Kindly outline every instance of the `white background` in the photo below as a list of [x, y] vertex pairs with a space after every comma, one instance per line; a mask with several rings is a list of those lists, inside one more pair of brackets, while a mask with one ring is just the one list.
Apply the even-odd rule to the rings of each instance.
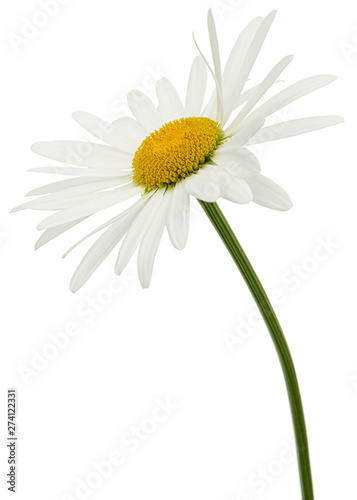
[[[64, 260], [59, 257], [88, 230], [79, 227], [35, 252], [36, 226], [43, 214], [32, 212], [8, 213], [30, 189], [55, 180], [48, 174], [25, 173], [28, 168], [52, 164], [30, 152], [31, 143], [41, 140], [70, 139], [89, 140], [70, 116], [77, 109], [92, 112], [110, 121], [128, 112], [124, 95], [134, 87], [143, 88], [153, 97], [153, 74], [169, 76], [183, 96], [190, 65], [197, 52], [191, 37], [193, 29], [204, 52], [208, 53], [206, 12], [213, 7], [224, 61], [240, 30], [254, 17], [278, 8], [278, 15], [250, 78], [258, 83], [279, 59], [290, 52], [296, 55], [277, 88], [314, 74], [329, 73], [339, 76], [336, 82], [290, 105], [279, 119], [326, 114], [344, 115], [346, 124], [257, 148], [264, 172], [285, 188], [294, 200], [293, 210], [283, 214], [254, 205], [242, 206], [221, 202], [221, 206], [272, 298], [277, 288], [283, 296], [276, 309], [291, 348], [299, 378], [307, 420], [316, 499], [356, 498], [357, 344], [356, 317], [356, 165], [357, 11], [355, 2], [292, 1], [275, 0], [159, 1], [69, 0], [49, 19], [43, 18], [43, 7], [35, 0], [19, 0], [1, 5], [1, 77], [2, 179], [0, 188], [1, 344], [0, 441], [1, 491], [7, 493], [6, 396], [8, 386], [18, 388], [18, 499], [57, 500], [80, 498], [75, 491], [80, 481], [96, 481], [94, 464], [108, 461], [114, 449], [122, 452], [126, 460], [86, 496], [95, 499], [203, 499], [207, 500], [300, 499], [297, 465], [289, 449], [294, 440], [285, 387], [279, 364], [266, 328], [252, 325], [258, 319], [249, 292], [215, 232], [196, 204], [193, 210], [188, 245], [181, 253], [172, 248], [166, 235], [159, 249], [150, 290], [140, 289], [134, 258], [128, 267], [123, 281], [113, 277], [115, 252], [76, 295], [69, 293], [69, 278], [87, 247], [85, 243]], [[147, 424], [159, 397], [179, 407], [133, 452], [120, 438], [135, 425]], [[8, 35], [20, 35], [27, 22], [34, 19], [45, 24], [26, 42], [15, 48]], [[67, 331], [68, 345], [53, 352], [53, 337]], [[328, 254], [320, 249], [321, 241], [333, 243]], [[267, 478], [257, 483], [259, 473]], [[78, 334], [68, 338], [71, 328]]]

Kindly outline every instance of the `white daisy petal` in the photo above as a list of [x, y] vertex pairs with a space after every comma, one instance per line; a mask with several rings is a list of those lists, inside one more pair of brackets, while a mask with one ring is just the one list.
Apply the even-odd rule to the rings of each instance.
[[[240, 104], [239, 100], [240, 96], [236, 96], [234, 91], [238, 77], [239, 79], [240, 70], [248, 49], [255, 35], [263, 20], [263, 18], [257, 18], [250, 22], [239, 36], [230, 54], [223, 73], [223, 90], [225, 113], [223, 123], [225, 123], [233, 110]], [[216, 114], [217, 98], [216, 92], [212, 92], [210, 99], [203, 112], [202, 116], [212, 117], [214, 118]]]
[[214, 71], [216, 79], [217, 85], [217, 101], [218, 105], [217, 110], [217, 118], [220, 123], [224, 122], [223, 121], [223, 93], [222, 76], [219, 47], [216, 29], [212, 11], [213, 10], [209, 9], [208, 14], [208, 27], [211, 49], [214, 66]]
[[76, 111], [72, 116], [81, 126], [93, 135], [103, 141], [117, 148], [130, 154], [134, 154], [136, 150], [146, 135], [145, 130], [133, 119], [129, 117], [122, 117], [112, 123], [109, 123], [89, 113], [81, 111]]
[[[256, 85], [252, 87], [243, 92], [242, 94], [236, 97], [233, 103], [233, 109], [235, 109], [243, 104], [249, 99], [250, 99], [256, 90], [259, 86], [260, 85]], [[277, 80], [276, 79], [275, 84], [284, 82], [282, 81], [284, 80]]]
[[139, 244], [143, 236], [154, 218], [155, 218], [164, 194], [164, 189], [158, 189], [150, 199], [143, 209], [134, 221], [128, 231], [120, 249], [115, 266], [115, 273], [120, 275], [128, 263]]
[[244, 122], [245, 124], [249, 123], [259, 117], [265, 118], [294, 101], [334, 81], [336, 77], [332, 75], [319, 75], [304, 79], [288, 87], [277, 94], [260, 106], [248, 116]]
[[90, 113], [77, 110], [79, 111], [72, 113], [72, 116], [76, 122], [80, 125], [87, 131], [95, 137], [114, 146], [109, 140], [106, 140], [105, 136], [108, 135], [108, 131], [110, 128], [110, 123], [109, 123], [94, 115]]
[[207, 69], [204, 61], [201, 56], [197, 56], [193, 61], [190, 73], [187, 89], [185, 105], [185, 116], [187, 117], [200, 115], [202, 107], [206, 89], [207, 79]]
[[96, 241], [87, 252], [74, 273], [70, 285], [70, 290], [74, 293], [84, 285], [103, 261], [111, 252], [119, 242], [122, 239], [142, 207], [142, 205], [133, 210], [132, 210], [115, 222], [110, 225], [106, 230]]
[[[223, 100], [222, 91], [222, 86], [217, 79], [215, 72], [211, 67], [209, 63], [204, 55], [200, 49], [193, 34], [194, 42], [199, 52], [214, 80], [216, 85], [216, 88], [212, 95], [210, 100], [208, 104], [202, 112], [202, 116], [211, 118], [217, 121], [222, 122], [222, 112], [221, 114]], [[217, 98], [219, 104], [217, 107]]]
[[126, 186], [104, 193], [96, 193], [92, 195], [90, 199], [74, 207], [68, 208], [52, 215], [45, 219], [37, 226], [39, 230], [45, 229], [69, 222], [84, 217], [91, 215], [98, 211], [105, 209], [120, 203], [140, 193], [143, 188], [133, 185]]
[[[225, 110], [228, 117], [228, 110], [232, 111], [241, 105], [245, 103], [253, 94], [257, 87], [258, 86], [254, 86], [237, 96], [233, 96], [230, 103], [227, 97], [225, 99]], [[208, 103], [202, 113], [202, 116], [211, 117], [214, 119], [216, 115], [215, 111], [216, 105], [216, 94], [213, 92]], [[223, 94], [226, 96], [226, 93]], [[225, 90], [222, 91], [225, 92]]]
[[319, 116], [317, 117], [311, 117], [294, 120], [278, 123], [272, 126], [261, 128], [246, 144], [254, 144], [272, 141], [290, 137], [321, 129], [344, 122], [344, 118], [337, 116]]
[[250, 21], [247, 25], [242, 31], [239, 35], [229, 55], [223, 74], [223, 81], [228, 83], [240, 68], [245, 57], [247, 51], [255, 35], [261, 24], [264, 19], [263, 17], [258, 17]]
[[59, 225], [48, 229], [44, 231], [44, 232], [37, 241], [35, 245], [35, 250], [39, 249], [42, 246], [70, 229], [76, 225], [80, 223], [86, 219], [86, 217], [78, 219], [65, 224]]
[[171, 242], [174, 247], [180, 250], [185, 247], [187, 241], [189, 228], [190, 206], [190, 197], [186, 191], [185, 186], [185, 181], [181, 181], [171, 190], [167, 192], [165, 196], [169, 196], [171, 198], [167, 213], [166, 225]]
[[215, 120], [217, 115], [217, 110], [216, 112], [217, 106], [217, 99], [216, 92], [212, 92], [212, 93], [208, 102], [204, 108], [201, 114], [201, 116], [210, 118]]
[[278, 185], [268, 178], [261, 175], [259, 175], [251, 179], [246, 179], [253, 193], [253, 201], [258, 204], [271, 209], [282, 211], [289, 210], [292, 206], [292, 202], [288, 194]]
[[230, 138], [222, 147], [221, 145], [222, 151], [226, 147], [235, 148], [233, 147], [242, 146], [246, 144], [252, 136], [253, 136], [264, 126], [265, 120], [257, 117], [255, 120], [249, 121], [249, 123], [242, 125], [239, 131], [234, 134], [232, 138]]
[[208, 202], [215, 202], [222, 194], [220, 185], [215, 178], [211, 176], [207, 170], [213, 166], [208, 165], [186, 179], [185, 178], [184, 185], [187, 193], [195, 197], [200, 200]]
[[34, 196], [46, 194], [53, 193], [73, 187], [80, 186], [87, 184], [94, 184], [103, 180], [100, 176], [96, 178], [92, 178], [84, 179], [78, 178], [72, 179], [68, 179], [51, 183], [32, 190], [26, 194], [26, 197], [30, 196]]
[[235, 93], [234, 91], [237, 80], [240, 74], [242, 65], [245, 59], [248, 50], [257, 31], [261, 25], [263, 18], [259, 17], [252, 20], [244, 29], [241, 33], [232, 49], [226, 64], [223, 74], [223, 89], [225, 101], [225, 120], [226, 120], [235, 107]]
[[169, 201], [169, 197], [166, 192], [156, 214], [141, 241], [138, 254], [138, 273], [141, 285], [144, 289], [149, 287], [152, 275], [154, 263], [159, 244], [161, 240], [165, 225], [167, 210], [167, 206]]
[[166, 78], [161, 78], [156, 85], [156, 91], [159, 103], [159, 109], [162, 115], [164, 122], [168, 122], [183, 117], [184, 111], [180, 98], [176, 90], [170, 81]]
[[232, 107], [233, 110], [245, 103], [247, 100], [251, 98], [251, 97], [257, 89], [258, 85], [255, 85], [242, 93], [233, 103]]
[[216, 151], [212, 159], [214, 163], [225, 169], [231, 175], [245, 178], [246, 177], [251, 177], [257, 175], [260, 171], [260, 164], [258, 159], [252, 152], [245, 148], [237, 146], [235, 147], [229, 147], [229, 140], [225, 148], [222, 147]]
[[94, 168], [99, 168], [103, 167], [120, 169], [131, 167], [132, 156], [129, 154], [112, 147], [88, 142], [70, 141], [50, 141], [48, 142], [40, 142], [33, 144], [32, 149], [34, 152], [46, 157], [66, 163]]
[[222, 197], [230, 201], [241, 204], [245, 204], [253, 201], [253, 195], [249, 185], [247, 181], [243, 179], [236, 177], [230, 177], [230, 183], [226, 186], [223, 192]]
[[75, 176], [95, 178], [102, 177], [125, 177], [130, 174], [131, 170], [119, 170], [116, 168], [95, 168], [73, 167], [59, 167], [37, 167], [29, 169], [28, 172], [48, 173], [52, 174], [63, 175]]
[[83, 202], [83, 201], [90, 200], [94, 193], [111, 187], [118, 186], [124, 183], [127, 183], [131, 181], [131, 177], [123, 178], [118, 179], [116, 178], [88, 184], [67, 189], [41, 197], [18, 206], [13, 211], [26, 209], [45, 210], [61, 210]]
[[239, 73], [234, 80], [234, 87], [231, 93], [231, 101], [228, 103], [226, 112], [225, 121], [230, 115], [233, 104], [241, 93], [247, 80], [265, 39], [268, 33], [272, 23], [276, 15], [276, 11], [272, 11], [261, 23], [256, 32], [241, 64], [239, 69]]
[[132, 205], [128, 208], [122, 212], [95, 229], [82, 238], [66, 251], [62, 258], [64, 258], [79, 245], [90, 237], [102, 230], [111, 225], [128, 214], [140, 207], [145, 205], [152, 195], [151, 193], [144, 195]]
[[279, 76], [292, 60], [294, 56], [287, 56], [280, 61], [269, 73], [265, 79], [256, 88], [254, 92], [251, 96], [247, 101], [243, 108], [240, 112], [231, 123], [227, 129], [227, 134], [229, 134], [231, 130], [235, 130], [239, 125], [242, 121], [258, 102], [261, 98], [270, 88], [276, 81]]
[[115, 129], [116, 140], [118, 148], [130, 152], [133, 156], [140, 145], [147, 135], [147, 133], [143, 127], [134, 119], [127, 116], [123, 116], [112, 122], [112, 125]]
[[138, 90], [136, 90], [129, 93], [127, 97], [129, 107], [131, 111], [142, 127], [149, 133], [160, 128], [164, 122], [163, 118], [160, 112], [154, 105], [152, 102], [145, 94]]
[[213, 165], [209, 165], [209, 175], [214, 183], [219, 186], [220, 192], [220, 196], [224, 198], [234, 202], [243, 204], [248, 203], [253, 199], [251, 190], [249, 186], [245, 180], [231, 175], [225, 170], [220, 167]]

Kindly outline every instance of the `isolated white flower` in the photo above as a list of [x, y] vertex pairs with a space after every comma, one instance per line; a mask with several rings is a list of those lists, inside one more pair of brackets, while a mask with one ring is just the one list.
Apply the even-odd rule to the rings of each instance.
[[[184, 248], [188, 236], [190, 195], [207, 202], [213, 202], [221, 197], [237, 203], [253, 202], [277, 210], [288, 210], [292, 205], [289, 195], [271, 180], [260, 174], [260, 165], [256, 156], [248, 149], [250, 145], [289, 137], [340, 123], [343, 119], [334, 116], [312, 117], [283, 122], [272, 126], [264, 126], [266, 118], [297, 99], [333, 81], [335, 77], [328, 75], [319, 75], [302, 80], [286, 88], [259, 105], [260, 100], [292, 60], [292, 56], [285, 57], [273, 68], [260, 84], [245, 90], [250, 73], [275, 16], [274, 11], [264, 19], [259, 17], [250, 22], [237, 39], [222, 73], [217, 36], [212, 11], [208, 13], [208, 26], [213, 62], [212, 70], [202, 54], [193, 61], [184, 105], [173, 85], [164, 77], [156, 85], [158, 107], [143, 93], [135, 91], [128, 94], [128, 103], [134, 118], [122, 117], [110, 124], [88, 113], [77, 111], [73, 116], [78, 123], [108, 145], [71, 141], [40, 142], [33, 145], [33, 151], [46, 157], [76, 166], [48, 167], [34, 168], [30, 171], [69, 175], [71, 179], [55, 182], [32, 191], [28, 195], [46, 195], [14, 208], [56, 211], [38, 225], [38, 230], [45, 230], [36, 244], [38, 248], [94, 214], [134, 197], [139, 198], [131, 206], [90, 233], [86, 238], [100, 231], [105, 230], [86, 254], [74, 273], [70, 286], [73, 293], [83, 285], [106, 257], [123, 239], [115, 265], [115, 273], [121, 273], [138, 247], [138, 273], [143, 287], [149, 287], [156, 253], [165, 227], [174, 246], [178, 249]], [[208, 68], [215, 80], [215, 88], [208, 102], [204, 105]]]

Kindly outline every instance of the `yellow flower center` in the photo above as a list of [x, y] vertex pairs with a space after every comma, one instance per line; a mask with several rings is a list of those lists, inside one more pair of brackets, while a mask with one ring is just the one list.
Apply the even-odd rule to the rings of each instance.
[[214, 151], [219, 145], [222, 133], [217, 122], [205, 117], [189, 117], [168, 122], [145, 138], [135, 154], [132, 163], [133, 177], [136, 182], [148, 190], [164, 187], [171, 187], [181, 180], [198, 171], [211, 157]]

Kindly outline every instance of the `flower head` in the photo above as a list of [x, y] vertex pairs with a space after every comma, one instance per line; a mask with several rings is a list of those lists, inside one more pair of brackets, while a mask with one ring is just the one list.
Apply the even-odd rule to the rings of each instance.
[[[156, 254], [165, 227], [173, 245], [180, 250], [184, 247], [188, 238], [190, 195], [207, 202], [213, 202], [222, 197], [236, 203], [254, 202], [260, 205], [277, 210], [287, 210], [293, 205], [286, 192], [271, 180], [260, 174], [260, 162], [250, 149], [250, 145], [279, 139], [315, 130], [339, 123], [344, 120], [334, 116], [312, 117], [284, 122], [274, 126], [265, 126], [266, 118], [295, 100], [333, 81], [335, 77], [328, 75], [314, 76], [291, 85], [259, 105], [261, 99], [292, 60], [292, 56], [283, 57], [258, 85], [246, 89], [248, 78], [275, 16], [274, 11], [264, 19], [259, 17], [250, 22], [238, 37], [222, 73], [219, 47], [212, 11], [208, 11], [208, 28], [213, 61], [213, 69], [202, 53], [193, 60], [184, 105], [173, 85], [165, 77], [158, 81], [156, 87], [158, 107], [145, 95], [137, 91], [128, 94], [128, 101], [133, 117], [122, 117], [110, 124], [88, 113], [77, 111], [73, 116], [78, 123], [106, 144], [66, 141], [40, 142], [33, 145], [33, 151], [44, 156], [73, 166], [31, 168], [35, 172], [58, 173], [71, 177], [31, 191], [28, 195], [44, 195], [13, 209], [34, 209], [55, 211], [37, 226], [44, 232], [36, 244], [38, 248], [94, 214], [132, 198], [137, 198], [131, 206], [97, 228], [84, 238], [103, 231], [78, 265], [71, 282], [71, 290], [75, 293], [84, 284], [110, 252], [123, 240], [115, 263], [115, 273], [121, 273], [138, 247], [138, 274], [143, 287], [149, 286]], [[215, 88], [205, 104], [207, 68], [212, 75]]]

